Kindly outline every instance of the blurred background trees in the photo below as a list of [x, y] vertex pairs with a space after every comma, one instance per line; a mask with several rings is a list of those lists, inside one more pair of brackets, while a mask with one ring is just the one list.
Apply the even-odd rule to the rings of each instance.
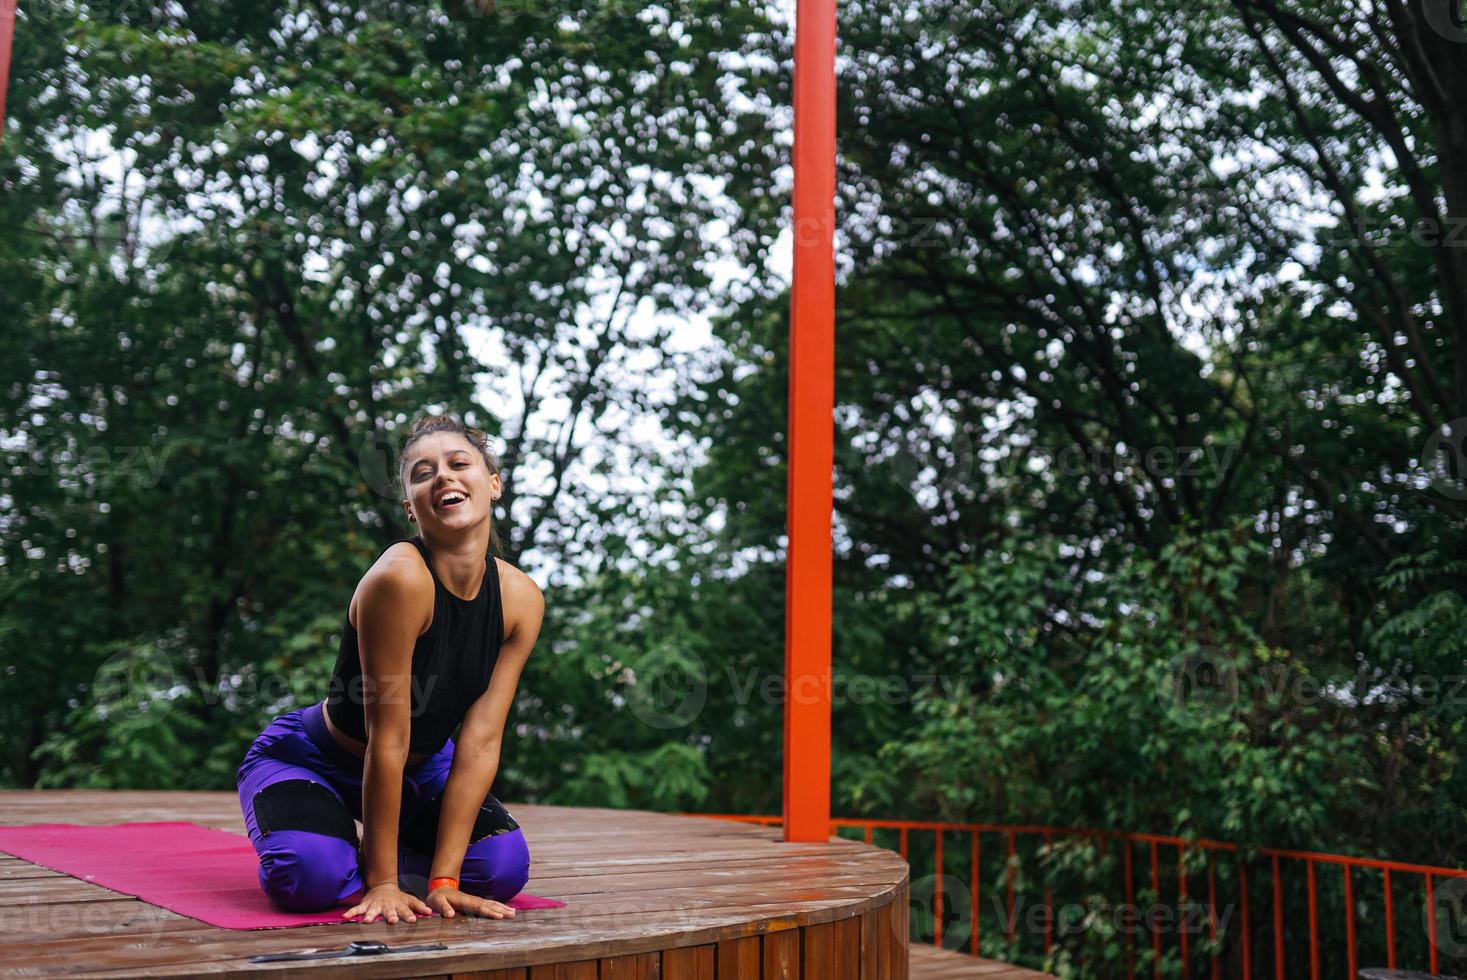
[[[382, 544], [411, 532], [385, 482], [400, 427], [422, 408], [459, 412], [497, 437], [509, 481], [499, 519], [507, 554], [547, 587], [549, 619], [518, 696], [498, 794], [554, 803], [775, 813], [780, 801], [790, 31], [781, 8], [738, 3], [368, 4], [35, 1], [20, 6], [9, 124], [0, 148], [0, 436], [0, 709], [7, 785], [226, 788], [248, 741], [273, 715], [321, 696], [351, 589]], [[841, 5], [834, 808], [838, 814], [1111, 827], [1450, 864], [1467, 860], [1467, 607], [1467, 447], [1467, 34], [1449, 2], [932, 3]]]

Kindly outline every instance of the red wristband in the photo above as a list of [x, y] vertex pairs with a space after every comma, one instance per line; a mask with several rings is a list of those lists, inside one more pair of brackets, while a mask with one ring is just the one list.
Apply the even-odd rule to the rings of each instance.
[[457, 890], [459, 886], [459, 879], [452, 877], [436, 877], [430, 879], [428, 887], [429, 894], [430, 893], [440, 887], [450, 887]]

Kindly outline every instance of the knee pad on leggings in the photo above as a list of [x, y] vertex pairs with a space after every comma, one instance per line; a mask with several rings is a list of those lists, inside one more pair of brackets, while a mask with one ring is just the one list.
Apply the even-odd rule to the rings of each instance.
[[342, 839], [356, 847], [360, 845], [354, 821], [343, 803], [332, 790], [320, 783], [301, 779], [287, 779], [267, 785], [256, 794], [252, 803], [257, 827], [262, 835], [281, 830], [304, 831]]
[[522, 891], [528, 880], [530, 860], [527, 843], [521, 830], [515, 830], [483, 838], [469, 845], [463, 861], [460, 877], [462, 891], [501, 902], [507, 902]]
[[356, 887], [358, 839], [354, 822], [341, 801], [326, 786], [306, 780], [285, 780], [267, 786], [254, 796], [253, 804], [256, 824], [259, 831], [260, 881], [262, 888], [279, 905], [290, 911], [310, 911], [327, 909]]
[[[460, 886], [463, 891], [502, 902], [508, 901], [522, 890], [529, 877], [528, 845], [518, 824], [502, 804], [490, 794], [477, 812], [460, 873]], [[432, 855], [435, 851], [442, 800], [441, 795], [426, 805], [399, 834], [400, 844], [421, 854]]]
[[[422, 854], [432, 855], [436, 847], [437, 835], [442, 809], [442, 795], [432, 800], [401, 829], [398, 842], [403, 846]], [[470, 836], [471, 844], [486, 838], [519, 830], [519, 825], [499, 801], [491, 795], [486, 798], [477, 814]]]

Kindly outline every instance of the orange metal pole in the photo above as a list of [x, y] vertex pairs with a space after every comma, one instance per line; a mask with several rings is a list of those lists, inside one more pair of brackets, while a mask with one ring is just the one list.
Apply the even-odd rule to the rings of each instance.
[[944, 870], [943, 851], [943, 831], [937, 830], [935, 836], [935, 872], [936, 886], [934, 890], [934, 913], [935, 917], [934, 934], [934, 945], [940, 947], [942, 943], [943, 909], [943, 874]]
[[[1155, 840], [1150, 845], [1151, 879], [1153, 896], [1153, 900], [1158, 907], [1161, 901], [1158, 844]], [[1153, 960], [1153, 973], [1155, 980], [1161, 980], [1162, 973], [1161, 962], [1161, 932], [1153, 927], [1152, 932]]]
[[1008, 835], [1008, 925], [1007, 936], [1008, 942], [1011, 948], [1015, 941], [1016, 923], [1015, 904], [1016, 892], [1016, 832], [1010, 831]]
[[1279, 856], [1272, 856], [1272, 871], [1274, 914], [1274, 944], [1276, 980], [1285, 980], [1284, 963], [1284, 941], [1282, 895], [1279, 864]]
[[1243, 977], [1252, 979], [1251, 959], [1251, 928], [1249, 914], [1249, 897], [1246, 865], [1240, 861], [1238, 867], [1241, 904], [1242, 973]]
[[[1053, 945], [1053, 901], [1052, 888], [1047, 886], [1045, 890], [1044, 906], [1045, 916], [1044, 951], [1047, 956], [1050, 952]], [[1047, 853], [1052, 844], [1052, 833], [1046, 832], [1043, 836]]]
[[970, 901], [972, 912], [972, 925], [970, 941], [970, 954], [976, 957], [979, 953], [980, 877], [980, 842], [979, 831], [973, 830], [971, 837], [970, 868]]
[[1385, 929], [1387, 944], [1387, 962], [1388, 968], [1394, 969], [1396, 965], [1395, 930], [1391, 870], [1387, 867], [1384, 872]]
[[11, 61], [11, 53], [15, 18], [19, 0], [0, 0], [0, 141], [3, 141], [6, 113], [6, 102]]
[[1187, 911], [1188, 899], [1186, 873], [1186, 844], [1178, 846], [1178, 908], [1181, 925], [1179, 929], [1180, 950], [1184, 980], [1190, 980], [1189, 943], [1187, 931]]
[[1347, 865], [1343, 867], [1347, 945], [1347, 965], [1349, 977], [1357, 977], [1357, 964], [1356, 943], [1354, 921], [1354, 898], [1351, 867]]
[[[1126, 849], [1124, 853], [1124, 868], [1127, 911], [1127, 915], [1139, 917], [1135, 907], [1134, 882], [1132, 856], [1132, 843], [1129, 838], [1121, 836]], [[1126, 938], [1127, 960], [1127, 980], [1135, 980], [1135, 970], [1134, 937], [1133, 930], [1128, 930]]]
[[1437, 916], [1434, 901], [1433, 875], [1426, 874], [1425, 881], [1426, 917], [1428, 936], [1429, 958], [1429, 968], [1431, 973], [1435, 974], [1440, 970], [1436, 923]]
[[828, 839], [830, 815], [830, 760], [834, 353], [835, 42], [836, 0], [797, 0], [794, 58], [793, 245], [787, 458], [786, 697], [784, 741], [783, 834], [785, 841], [822, 842]]
[[[1216, 889], [1215, 867], [1212, 856], [1208, 854], [1208, 882], [1209, 896], [1208, 900], [1209, 914], [1209, 937], [1215, 946], [1217, 938]], [[1212, 980], [1220, 980], [1220, 958], [1215, 950], [1211, 956], [1211, 970]]]
[[1319, 980], [1319, 971], [1320, 961], [1318, 943], [1317, 899], [1314, 861], [1306, 861], [1307, 877], [1307, 885], [1311, 950], [1310, 954], [1311, 974], [1311, 980]]

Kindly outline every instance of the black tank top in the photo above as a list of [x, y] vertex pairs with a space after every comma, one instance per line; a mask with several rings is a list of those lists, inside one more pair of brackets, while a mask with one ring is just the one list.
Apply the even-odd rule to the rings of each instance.
[[[417, 638], [412, 657], [410, 702], [411, 711], [409, 752], [414, 753], [437, 753], [458, 727], [471, 704], [487, 689], [502, 643], [504, 624], [497, 561], [487, 554], [485, 574], [477, 596], [465, 600], [451, 593], [438, 578], [429, 550], [418, 536], [406, 539], [416, 547], [432, 575], [435, 593], [433, 618], [429, 629]], [[367, 741], [364, 716], [362, 675], [357, 630], [351, 625], [348, 608], [326, 702], [330, 720], [339, 730], [363, 743]]]

